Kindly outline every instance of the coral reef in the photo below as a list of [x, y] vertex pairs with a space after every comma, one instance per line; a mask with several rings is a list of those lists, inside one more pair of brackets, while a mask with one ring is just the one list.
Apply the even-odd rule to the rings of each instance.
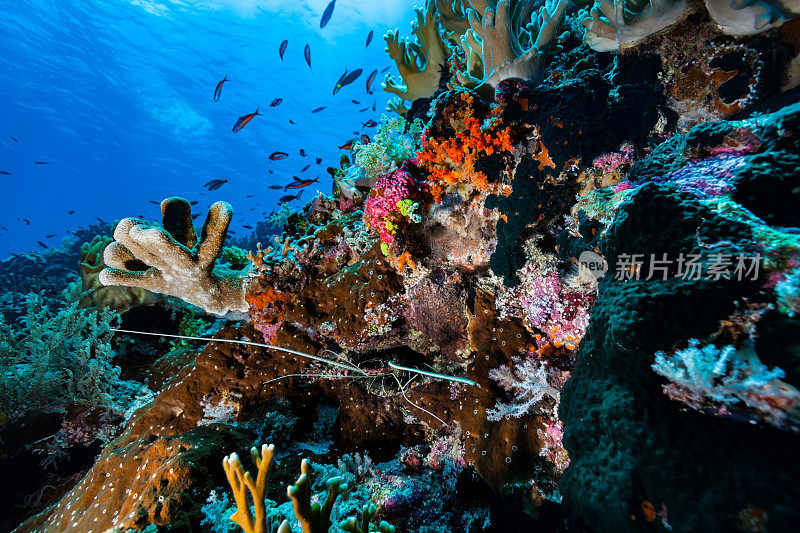
[[[75, 284], [68, 305], [57, 312], [57, 295], [74, 275], [60, 265], [77, 248], [12, 258], [0, 265], [0, 284], [26, 283], [10, 270], [26, 273], [48, 260], [61, 288], [46, 287], [47, 296], [3, 294], [0, 408], [0, 467], [43, 470], [3, 492], [30, 506], [0, 523], [26, 531], [74, 532], [143, 530], [288, 532], [670, 531], [793, 531], [798, 523], [800, 411], [800, 169], [798, 89], [791, 89], [798, 51], [797, 2], [652, 1], [429, 0], [417, 11], [412, 40], [391, 32], [385, 37], [404, 82], [387, 79], [386, 88], [407, 102], [390, 106], [399, 116], [381, 118], [376, 134], [346, 142], [337, 164], [329, 167], [333, 191], [277, 208], [246, 237], [226, 242], [233, 207], [215, 202], [198, 238], [189, 201], [174, 197], [162, 201], [162, 224], [124, 218], [109, 239], [110, 226], [85, 235], [82, 269], [85, 309], [79, 309]], [[130, 286], [172, 296], [153, 306], [134, 305], [155, 298]], [[126, 309], [112, 339], [113, 309]], [[253, 468], [231, 451], [250, 449]]]

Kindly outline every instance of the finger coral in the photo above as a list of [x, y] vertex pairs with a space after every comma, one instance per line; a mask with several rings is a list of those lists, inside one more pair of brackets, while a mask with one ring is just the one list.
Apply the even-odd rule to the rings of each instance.
[[384, 37], [387, 44], [386, 50], [396, 63], [402, 82], [396, 81], [391, 75], [387, 74], [383, 87], [387, 91], [395, 94], [401, 98], [410, 101], [431, 96], [439, 86], [441, 69], [450, 53], [439, 32], [439, 17], [436, 11], [434, 0], [427, 0], [424, 13], [421, 9], [416, 8], [417, 20], [412, 26], [412, 32], [416, 37], [416, 41], [400, 38], [397, 30], [389, 31]]
[[244, 278], [234, 273], [214, 269], [214, 263], [222, 248], [233, 211], [231, 206], [225, 202], [218, 202], [212, 205], [202, 231], [201, 239], [198, 243], [192, 223], [190, 203], [182, 198], [168, 198], [161, 203], [163, 229], [137, 219], [129, 218], [121, 220], [114, 232], [115, 242], [108, 245], [103, 255], [107, 266], [99, 275], [102, 284], [143, 288], [155, 292], [174, 296], [214, 314], [223, 315], [230, 311], [247, 311], [248, 307], [244, 297]]

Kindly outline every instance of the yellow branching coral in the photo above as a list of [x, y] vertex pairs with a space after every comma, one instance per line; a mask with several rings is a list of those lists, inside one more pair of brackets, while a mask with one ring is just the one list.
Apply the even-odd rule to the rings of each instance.
[[441, 70], [449, 55], [449, 51], [439, 32], [439, 17], [436, 11], [434, 0], [426, 0], [425, 13], [416, 8], [417, 20], [412, 27], [412, 32], [416, 37], [416, 42], [406, 39], [400, 39], [397, 30], [388, 32], [384, 37], [387, 44], [386, 50], [396, 63], [403, 82], [397, 81], [388, 73], [383, 86], [386, 91], [396, 94], [400, 98], [411, 101], [431, 96], [439, 86]]
[[[501, 81], [509, 78], [538, 79], [542, 74], [547, 54], [558, 50], [559, 33], [569, 0], [560, 0], [551, 13], [543, 6], [530, 24], [524, 22], [533, 14], [530, 3], [518, 3], [512, 6], [511, 0], [500, 0], [494, 9], [484, 0], [474, 0], [468, 14], [471, 29], [461, 38], [462, 45], [467, 57], [467, 69], [456, 73], [458, 81], [465, 86], [487, 85], [494, 87]], [[478, 59], [482, 65], [482, 73], [477, 73]]]
[[[230, 519], [241, 527], [245, 533], [266, 533], [266, 520], [265, 497], [269, 476], [269, 472], [274, 455], [274, 445], [263, 444], [260, 452], [255, 447], [251, 448], [251, 455], [257, 468], [257, 473], [255, 481], [249, 472], [245, 472], [236, 452], [223, 458], [223, 467], [232, 490], [237, 507]], [[290, 533], [288, 522], [284, 521], [278, 529], [278, 533]], [[253, 510], [251, 510], [248, 500], [248, 492], [253, 502]]]
[[234, 273], [214, 269], [214, 263], [222, 248], [233, 211], [231, 205], [225, 202], [217, 202], [211, 206], [202, 233], [202, 238], [198, 243], [192, 223], [190, 203], [183, 198], [168, 198], [161, 203], [163, 228], [151, 225], [139, 219], [127, 218], [120, 221], [114, 232], [115, 241], [107, 246], [104, 253], [104, 259], [107, 266], [100, 274], [100, 281], [105, 285], [114, 285], [140, 288], [177, 297], [214, 314], [223, 315], [230, 311], [247, 312], [248, 306], [244, 297], [244, 278]]

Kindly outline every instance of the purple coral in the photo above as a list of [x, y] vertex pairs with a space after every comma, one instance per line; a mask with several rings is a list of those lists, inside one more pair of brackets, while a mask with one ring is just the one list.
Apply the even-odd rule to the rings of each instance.
[[657, 181], [677, 183], [681, 186], [681, 190], [692, 193], [698, 196], [719, 196], [732, 190], [731, 182], [735, 171], [746, 164], [746, 157], [735, 153], [723, 152], [708, 158], [691, 160], [683, 167], [671, 173], [665, 178]]

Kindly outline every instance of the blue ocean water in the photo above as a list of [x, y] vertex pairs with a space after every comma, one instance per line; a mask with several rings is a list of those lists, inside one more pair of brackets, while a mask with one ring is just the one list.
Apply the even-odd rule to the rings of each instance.
[[[175, 194], [200, 202], [195, 208], [204, 216], [208, 205], [220, 199], [232, 203], [235, 213], [231, 229], [242, 235], [241, 225], [254, 225], [275, 207], [283, 191], [269, 190], [268, 185], [289, 183], [294, 175], [320, 179], [319, 190], [329, 194], [333, 182], [324, 168], [339, 162], [339, 146], [362, 130], [372, 135], [376, 129], [361, 126], [368, 119], [378, 120], [390, 96], [379, 87], [385, 74], [378, 74], [371, 95], [366, 92], [366, 78], [373, 69], [397, 71], [384, 50], [383, 33], [397, 27], [408, 36], [414, 5], [406, 0], [337, 0], [331, 21], [322, 29], [319, 20], [329, 0], [274, 2], [267, 0], [31, 0], [3, 3], [4, 16], [0, 20], [0, 170], [6, 201], [0, 215], [0, 259], [15, 251], [42, 250], [37, 241], [57, 247], [67, 231], [101, 220], [110, 221], [131, 215], [159, 219], [158, 201]], [[363, 68], [363, 75], [333, 96], [332, 89], [345, 69]], [[237, 133], [231, 132], [236, 119], [259, 108], [261, 114]], [[206, 191], [202, 185], [213, 179], [230, 180], [217, 191]], [[277, 150], [291, 154], [285, 160], [271, 162], [267, 155]], [[227, 75], [219, 101], [213, 102], [214, 86]], [[289, 42], [282, 61], [277, 50], [284, 38]], [[310, 45], [311, 68], [304, 61], [303, 48]], [[303, 199], [312, 198], [316, 183], [305, 190]], [[375, 31], [371, 45], [365, 46], [369, 31]], [[276, 107], [268, 107], [276, 97], [284, 100]]]

